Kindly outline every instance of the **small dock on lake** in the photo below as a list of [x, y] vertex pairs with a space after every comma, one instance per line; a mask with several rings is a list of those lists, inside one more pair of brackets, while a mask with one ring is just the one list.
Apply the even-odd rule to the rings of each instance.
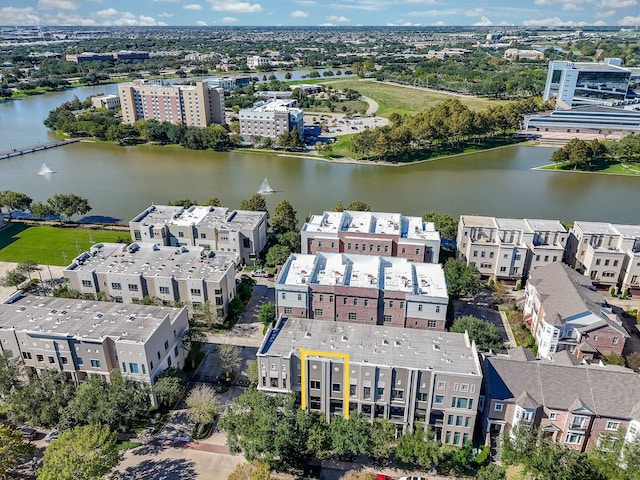
[[22, 147], [6, 151], [0, 152], [0, 159], [4, 159], [36, 152], [53, 148], [62, 146], [73, 143], [79, 142], [82, 139], [78, 138], [44, 144], [40, 144], [27, 147]]

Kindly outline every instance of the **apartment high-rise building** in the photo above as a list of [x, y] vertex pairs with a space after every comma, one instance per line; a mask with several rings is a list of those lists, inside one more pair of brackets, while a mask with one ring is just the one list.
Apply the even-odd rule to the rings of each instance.
[[275, 140], [282, 134], [296, 129], [298, 134], [302, 139], [304, 132], [304, 117], [303, 110], [296, 107], [297, 103], [296, 100], [270, 100], [266, 102], [257, 102], [254, 107], [243, 109], [239, 112], [240, 134], [244, 139], [249, 140], [253, 137], [268, 138]]
[[198, 82], [194, 85], [172, 85], [157, 81], [134, 80], [133, 82], [121, 84], [117, 87], [121, 104], [123, 123], [133, 124], [139, 120], [147, 120], [151, 119], [174, 124], [183, 124], [189, 126], [204, 127], [214, 124], [225, 124], [224, 99], [224, 91], [220, 88], [212, 88], [205, 82]]
[[410, 217], [395, 213], [349, 211], [337, 212], [326, 211], [321, 215], [313, 215], [301, 230], [301, 254], [314, 254], [318, 252], [347, 253], [403, 257], [418, 262], [439, 263], [440, 237], [433, 223], [425, 222], [419, 217]]
[[272, 393], [297, 392], [303, 409], [322, 414], [329, 421], [334, 414], [347, 417], [356, 411], [369, 419], [387, 419], [394, 423], [399, 431], [410, 430], [419, 422], [432, 428], [438, 440], [444, 443], [461, 446], [468, 440], [472, 441], [477, 412], [480, 407], [480, 394], [482, 373], [475, 344], [466, 334], [444, 332], [412, 331], [396, 327], [331, 323], [309, 319], [281, 317], [274, 328], [270, 328], [258, 350], [258, 389]]

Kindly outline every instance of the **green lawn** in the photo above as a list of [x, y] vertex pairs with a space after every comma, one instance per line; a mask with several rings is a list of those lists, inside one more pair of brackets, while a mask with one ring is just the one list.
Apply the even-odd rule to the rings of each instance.
[[67, 265], [78, 255], [78, 246], [81, 252], [89, 250], [91, 246], [91, 242], [95, 243], [104, 242], [114, 242], [121, 237], [128, 241], [130, 238], [128, 232], [120, 232], [46, 226], [32, 226], [22, 223], [16, 223], [0, 231], [0, 261], [13, 262], [20, 262], [32, 260], [40, 264], [46, 264], [62, 266]]
[[574, 169], [574, 166], [568, 163], [558, 165], [554, 164], [546, 165], [539, 168], [544, 170], [575, 171], [575, 172], [598, 173], [623, 175], [636, 176], [640, 176], [640, 163], [628, 163], [623, 166], [623, 164], [617, 162], [613, 163], [605, 160], [599, 161], [595, 160], [590, 168], [588, 167]]
[[448, 99], [457, 98], [465, 105], [474, 110], [481, 110], [493, 105], [509, 103], [505, 101], [463, 96], [454, 96], [446, 93], [434, 92], [367, 80], [347, 79], [343, 80], [334, 80], [323, 82], [335, 86], [333, 87], [339, 89], [351, 88], [379, 103], [378, 116], [387, 117], [392, 113], [405, 114], [414, 114], [438, 104]]

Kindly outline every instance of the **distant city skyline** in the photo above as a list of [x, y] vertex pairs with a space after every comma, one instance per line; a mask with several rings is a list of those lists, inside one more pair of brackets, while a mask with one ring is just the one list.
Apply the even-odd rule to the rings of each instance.
[[442, 0], [177, 0], [0, 0], [0, 23], [4, 25], [69, 26], [218, 26], [224, 25], [281, 26], [449, 26], [460, 25], [498, 27], [502, 25], [543, 26], [567, 26], [571, 27], [616, 25], [625, 26], [640, 26], [639, 0], [531, 0], [520, 2], [504, 0], [463, 0], [453, 2]]

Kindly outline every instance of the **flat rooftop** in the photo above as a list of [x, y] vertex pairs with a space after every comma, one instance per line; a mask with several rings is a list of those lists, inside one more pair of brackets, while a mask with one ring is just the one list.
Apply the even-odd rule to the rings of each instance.
[[498, 226], [499, 230], [515, 230], [524, 232], [528, 232], [532, 233], [532, 230], [529, 225], [526, 221], [522, 219], [500, 218], [496, 218], [495, 221]]
[[526, 219], [526, 221], [534, 231], [539, 231], [546, 232], [544, 231], [555, 232], [567, 232], [566, 228], [562, 224], [559, 220], [533, 219]]
[[230, 210], [225, 207], [199, 206], [193, 206], [185, 210], [183, 207], [179, 207], [160, 205], [153, 205], [130, 221], [133, 223], [139, 223], [155, 225], [173, 225], [182, 227], [191, 225], [221, 228], [227, 228], [231, 230], [238, 231], [246, 227], [252, 228], [262, 222], [266, 212], [247, 211], [241, 210]]
[[316, 285], [336, 285], [404, 292], [408, 294], [447, 298], [447, 285], [442, 265], [438, 264], [411, 262], [404, 258], [338, 253], [319, 252], [314, 255], [292, 254], [286, 263], [277, 280], [278, 285], [298, 286], [307, 284]]
[[0, 329], [21, 331], [65, 337], [72, 337], [82, 340], [102, 340], [108, 336], [115, 340], [142, 343], [147, 340], [168, 315], [173, 321], [182, 309], [160, 306], [152, 306], [48, 297], [25, 296], [10, 304], [0, 304]]
[[184, 210], [183, 207], [177, 206], [155, 205], [151, 205], [151, 206], [131, 220], [131, 222], [142, 222], [148, 225], [154, 225], [165, 224], [172, 220], [175, 216], [180, 214]]
[[618, 231], [625, 237], [640, 238], [640, 225], [628, 225], [614, 224], [613, 227]]
[[461, 215], [460, 220], [464, 226], [474, 227], [497, 228], [495, 217], [480, 216], [466, 215]]
[[432, 222], [423, 222], [420, 217], [404, 216], [398, 213], [372, 212], [349, 211], [337, 212], [326, 211], [320, 215], [315, 215], [304, 225], [303, 230], [310, 232], [336, 233], [340, 232], [367, 233], [393, 235], [400, 238], [440, 240], [440, 236]]
[[258, 355], [278, 356], [287, 358], [292, 354], [299, 356], [300, 349], [349, 354], [350, 362], [378, 366], [399, 367], [455, 373], [477, 375], [481, 374], [476, 356], [476, 349], [472, 347], [467, 336], [459, 333], [425, 331], [383, 326], [350, 324], [298, 318], [282, 318], [276, 326], [264, 340], [258, 351]]
[[287, 112], [291, 111], [296, 112], [301, 112], [302, 110], [297, 107], [292, 106], [292, 100], [288, 99], [274, 99], [263, 103], [259, 102], [252, 107], [244, 110], [258, 113], [259, 112], [271, 112], [275, 111], [282, 112]]
[[128, 245], [113, 243], [103, 243], [94, 245], [90, 252], [86, 252], [77, 257], [72, 264], [65, 268], [65, 271], [94, 271], [99, 274], [105, 274], [110, 273], [151, 277], [155, 276], [166, 277], [172, 276], [178, 279], [204, 279], [212, 281], [218, 281], [222, 279], [230, 268], [234, 268], [234, 262], [238, 254], [210, 252], [206, 253], [202, 247], [170, 247], [141, 242]]
[[600, 234], [617, 235], [616, 231], [610, 223], [581, 221], [576, 221], [573, 225], [578, 227], [586, 234]]

